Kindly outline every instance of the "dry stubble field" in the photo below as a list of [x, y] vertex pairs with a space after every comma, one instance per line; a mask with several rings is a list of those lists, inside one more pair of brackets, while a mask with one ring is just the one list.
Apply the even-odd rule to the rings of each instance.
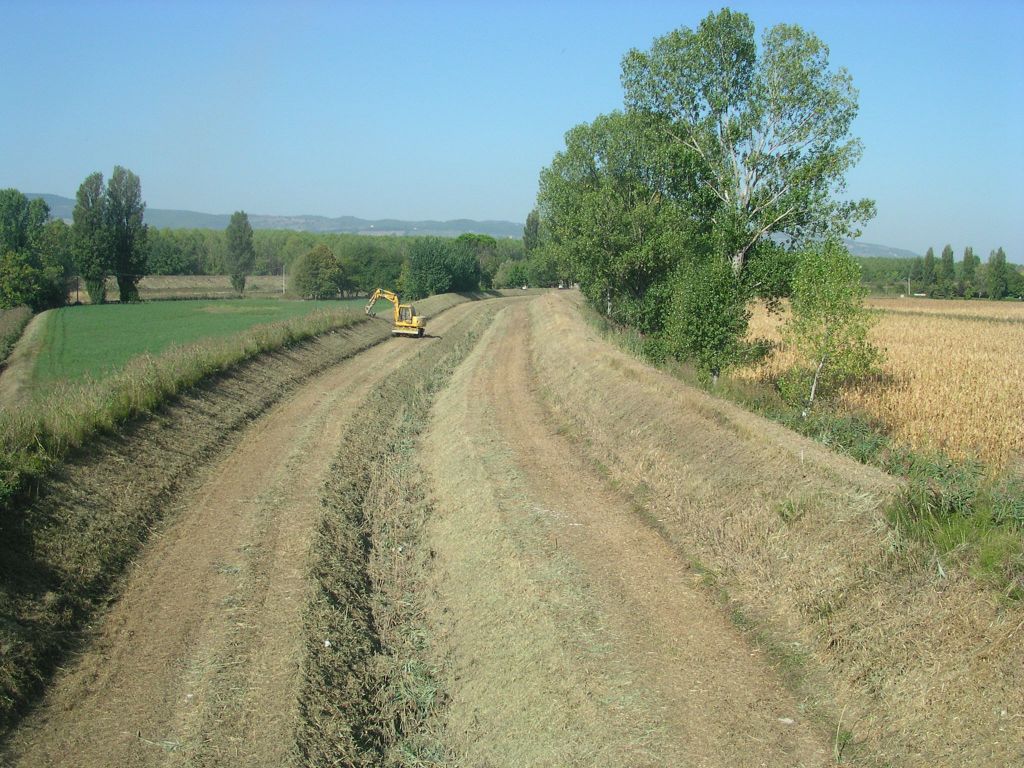
[[[978, 458], [994, 469], [1015, 468], [1024, 471], [1024, 302], [1002, 302], [917, 299], [869, 299], [868, 305], [879, 312], [870, 340], [886, 352], [886, 381], [843, 392], [840, 403], [847, 409], [863, 412], [884, 425], [893, 435], [920, 450], [938, 449], [955, 458]], [[759, 307], [751, 321], [750, 336], [778, 341], [785, 316], [771, 315]], [[793, 362], [786, 349], [777, 350], [766, 364], [737, 373], [741, 378], [772, 379]]]
[[[140, 529], [158, 532], [141, 549], [116, 590], [117, 597], [54, 676], [38, 708], [0, 743], [0, 764], [110, 766], [230, 765], [547, 766], [913, 766], [1010, 765], [1024, 762], [1024, 676], [1017, 651], [1024, 622], [1019, 606], [1002, 605], [962, 571], [940, 579], [917, 546], [887, 527], [884, 508], [896, 485], [893, 479], [643, 365], [601, 340], [582, 318], [575, 293], [458, 304], [430, 322], [431, 339], [393, 339], [366, 325], [282, 354], [184, 402], [70, 467], [64, 483], [93, 491], [50, 500], [49, 515], [76, 522], [66, 542], [88, 556], [88, 540], [144, 509]], [[249, 415], [219, 426], [222, 413], [252, 400]], [[138, 476], [129, 488], [110, 481], [129, 462]], [[194, 452], [200, 420], [210, 437]], [[379, 332], [380, 345], [353, 355]], [[271, 387], [280, 395], [255, 403]]]

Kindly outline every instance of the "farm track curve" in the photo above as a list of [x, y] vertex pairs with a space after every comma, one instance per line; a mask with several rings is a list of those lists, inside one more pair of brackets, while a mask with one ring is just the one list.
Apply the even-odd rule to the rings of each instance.
[[[439, 600], [455, 668], [448, 727], [471, 765], [738, 766], [832, 766], [831, 735], [802, 715], [802, 703], [787, 689], [769, 661], [732, 623], [679, 553], [639, 517], [628, 498], [611, 488], [576, 443], [558, 430], [545, 411], [531, 367], [529, 308], [522, 304], [506, 307], [439, 402], [424, 458], [437, 490], [438, 522], [432, 544], [439, 551]], [[460, 568], [459, 562], [476, 557], [489, 561], [490, 571]], [[477, 535], [464, 542], [459, 530], [476, 526]], [[545, 696], [523, 695], [516, 687], [545, 691]], [[483, 690], [473, 693], [473, 676], [484, 678]], [[509, 703], [492, 701], [499, 687]], [[556, 635], [554, 642], [536, 636], [548, 632]], [[464, 586], [471, 579], [484, 580], [483, 585]], [[552, 710], [548, 697], [562, 697]], [[475, 521], [489, 519], [489, 529]]]
[[[230, 453], [210, 468], [203, 481], [180, 502], [172, 521], [149, 543], [128, 574], [118, 600], [102, 618], [87, 648], [56, 676], [43, 703], [9, 739], [6, 758], [13, 765], [35, 766], [68, 765], [69, 757], [76, 766], [285, 765], [292, 749], [302, 635], [301, 616], [305, 586], [306, 554], [319, 507], [319, 492], [345, 427], [359, 419], [359, 405], [377, 383], [398, 370], [423, 342], [396, 339], [380, 344], [313, 377], [246, 429]], [[431, 322], [431, 334], [443, 333], [480, 306], [472, 301], [450, 309]]]
[[[114, 435], [104, 436], [44, 493], [25, 527], [65, 557], [62, 574], [81, 581], [83, 602], [114, 591], [116, 600], [96, 613], [81, 651], [53, 676], [43, 699], [0, 746], [0, 766], [155, 766], [588, 766], [821, 767], [835, 765], [1014, 765], [1021, 764], [1019, 610], [981, 610], [972, 584], [936, 581], [891, 547], [882, 506], [895, 490], [893, 479], [650, 368], [601, 340], [578, 313], [579, 295], [553, 292], [501, 302], [462, 303], [431, 320], [434, 341], [386, 340], [387, 325], [366, 323], [257, 360]], [[862, 670], [887, 671], [896, 694], [865, 696]], [[127, 541], [117, 555], [98, 557], [90, 550], [109, 533]], [[780, 641], [794, 648], [808, 680], [794, 680]], [[943, 644], [915, 645], [923, 627], [942, 633]], [[988, 644], [955, 653], [960, 638], [985, 637]], [[54, 623], [50, 635], [73, 636], [81, 625]], [[315, 749], [303, 749], [302, 727], [313, 723]], [[338, 734], [352, 741], [354, 759], [340, 755]], [[309, 622], [311, 604], [325, 609], [326, 623]], [[39, 606], [55, 597], [40, 577]], [[967, 670], [979, 670], [988, 685], [973, 685]], [[942, 651], [935, 664], [920, 648]]]

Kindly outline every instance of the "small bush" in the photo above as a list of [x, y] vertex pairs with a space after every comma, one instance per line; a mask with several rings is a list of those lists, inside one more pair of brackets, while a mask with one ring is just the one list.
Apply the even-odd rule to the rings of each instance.
[[291, 280], [293, 293], [301, 297], [313, 300], [337, 296], [342, 289], [344, 282], [344, 274], [341, 266], [331, 250], [321, 243], [298, 259], [293, 268]]

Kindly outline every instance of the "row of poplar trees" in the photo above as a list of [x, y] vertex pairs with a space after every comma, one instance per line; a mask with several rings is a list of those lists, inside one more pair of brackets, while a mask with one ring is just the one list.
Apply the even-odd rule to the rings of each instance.
[[991, 251], [986, 266], [982, 268], [981, 259], [970, 246], [965, 249], [962, 261], [956, 264], [952, 247], [947, 244], [943, 249], [940, 260], [936, 260], [933, 249], [929, 247], [923, 259], [919, 257], [912, 262], [909, 275], [910, 282], [915, 290], [919, 287], [924, 293], [939, 298], [963, 297], [968, 298], [984, 296], [991, 299], [1002, 299], [1011, 294], [1019, 294], [1024, 288], [1024, 279], [1008, 264], [1003, 247]]
[[[121, 303], [139, 301], [138, 283], [148, 272], [147, 226], [144, 222], [145, 203], [142, 199], [140, 179], [135, 173], [116, 165], [106, 185], [100, 172], [91, 173], [83, 182], [77, 191], [72, 228], [76, 268], [79, 276], [83, 280], [91, 302], [97, 304], [106, 300], [107, 277], [113, 275], [116, 279]], [[233, 287], [239, 293], [244, 292], [246, 276], [252, 272], [255, 256], [252, 240], [252, 228], [245, 213], [240, 211], [233, 214], [226, 232], [226, 263]]]

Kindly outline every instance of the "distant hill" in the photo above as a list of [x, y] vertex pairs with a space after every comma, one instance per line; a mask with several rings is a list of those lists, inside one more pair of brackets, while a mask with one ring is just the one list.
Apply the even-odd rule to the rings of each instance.
[[[287, 216], [250, 214], [248, 219], [254, 229], [281, 229], [325, 233], [331, 232], [388, 235], [429, 235], [452, 237], [465, 233], [485, 234], [498, 238], [521, 238], [524, 224], [510, 221], [480, 221], [465, 219], [442, 221], [409, 221], [394, 219], [368, 220], [350, 216], [330, 217], [306, 215]], [[195, 228], [226, 229], [231, 214], [212, 214], [183, 210], [161, 209], [146, 207], [145, 223], [157, 228], [188, 229]], [[52, 217], [71, 221], [75, 199], [50, 194], [28, 193], [28, 198], [41, 198], [49, 205]]]
[[845, 239], [844, 243], [853, 256], [863, 257], [882, 258], [911, 259], [916, 258], [921, 255], [908, 250], [888, 246], [862, 242], [858, 240]]
[[[455, 237], [464, 233], [486, 234], [498, 238], [521, 238], [524, 224], [508, 221], [480, 221], [465, 219], [442, 221], [410, 221], [394, 219], [368, 220], [350, 216], [328, 217], [308, 215], [287, 216], [254, 214], [250, 213], [249, 220], [254, 229], [282, 229], [326, 233], [332, 232], [387, 235], [432, 235], [446, 237]], [[226, 229], [231, 214], [212, 214], [183, 210], [146, 208], [145, 223], [157, 228], [188, 229], [197, 228]], [[908, 250], [853, 240], [845, 240], [846, 245], [855, 257], [914, 258], [920, 255]], [[54, 218], [60, 218], [70, 222], [76, 200], [53, 194], [27, 193], [28, 198], [41, 198], [46, 201]]]

